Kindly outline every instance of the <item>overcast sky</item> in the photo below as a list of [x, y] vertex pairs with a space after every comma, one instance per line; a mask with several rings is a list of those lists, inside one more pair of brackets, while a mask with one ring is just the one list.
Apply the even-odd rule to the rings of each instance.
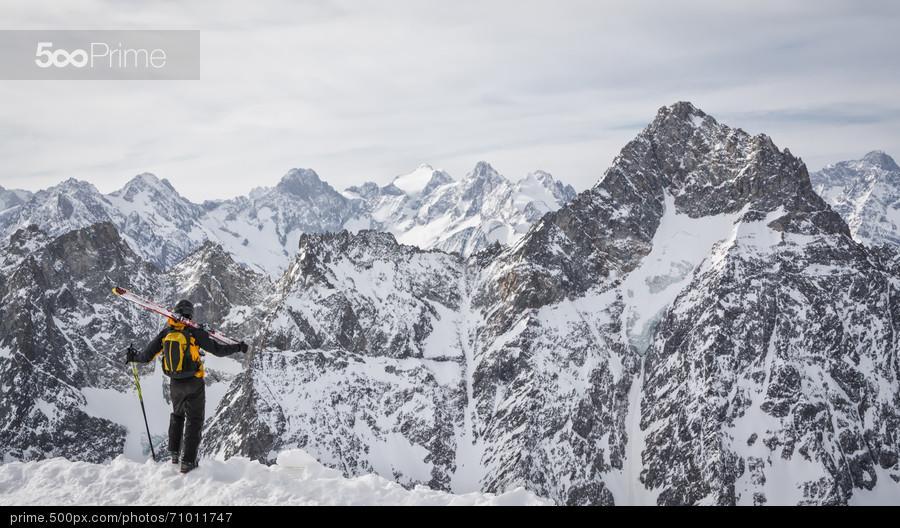
[[0, 7], [2, 29], [200, 29], [202, 42], [202, 81], [0, 81], [0, 186], [35, 190], [71, 177], [92, 181], [103, 192], [115, 190], [137, 173], [148, 171], [168, 179], [186, 196], [195, 200], [241, 195], [258, 185], [273, 185], [291, 167], [309, 167], [339, 189], [368, 180], [384, 183], [424, 162], [442, 168], [459, 179], [482, 159], [512, 179], [541, 168], [581, 190], [597, 181], [621, 147], [653, 118], [658, 107], [687, 99], [727, 124], [771, 135], [777, 144], [804, 158], [811, 169], [880, 149], [900, 158], [900, 1], [699, 1], [613, 2], [562, 0], [420, 0], [208, 1], [4, 0]]

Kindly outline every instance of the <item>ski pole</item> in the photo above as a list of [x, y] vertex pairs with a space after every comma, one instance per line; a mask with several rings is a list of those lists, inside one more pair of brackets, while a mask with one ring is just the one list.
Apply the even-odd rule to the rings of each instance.
[[149, 427], [142, 395], [141, 385], [140, 384], [138, 371], [134, 362], [131, 362], [132, 370], [142, 411], [148, 437], [148, 441], [154, 462], [157, 461], [153, 447]]

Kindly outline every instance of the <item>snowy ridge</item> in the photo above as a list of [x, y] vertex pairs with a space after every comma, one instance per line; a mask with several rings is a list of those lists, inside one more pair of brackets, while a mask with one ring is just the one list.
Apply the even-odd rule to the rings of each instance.
[[377, 229], [393, 233], [406, 243], [425, 248], [440, 248], [468, 255], [494, 242], [509, 243], [518, 238], [543, 213], [559, 207], [574, 196], [574, 190], [540, 171], [513, 185], [482, 163], [486, 178], [471, 175], [463, 182], [455, 182], [448, 174], [424, 164], [409, 174], [399, 176], [383, 188], [371, 183], [339, 193], [310, 169], [291, 169], [274, 188], [256, 188], [247, 196], [195, 204], [181, 196], [168, 181], [147, 173], [137, 175], [120, 190], [104, 195], [90, 184], [72, 179], [37, 193], [0, 189], [0, 238], [6, 239], [18, 230], [33, 224], [52, 237], [101, 222], [112, 222], [133, 250], [143, 258], [166, 270], [181, 261], [208, 240], [222, 246], [233, 258], [257, 271], [277, 278], [291, 262], [302, 234]]
[[114, 209], [111, 216], [123, 237], [138, 254], [162, 267], [168, 267], [182, 260], [207, 239], [211, 236], [201, 224], [202, 208], [181, 197], [167, 180], [160, 180], [154, 175], [146, 173], [135, 177], [121, 189], [105, 196]]
[[390, 185], [380, 188], [374, 182], [348, 189], [348, 195], [364, 200], [370, 215], [379, 229], [392, 233], [401, 243], [413, 245], [426, 249], [439, 249], [468, 256], [482, 250], [495, 243], [506, 245], [516, 242], [533, 223], [546, 213], [557, 210], [575, 197], [574, 188], [557, 181], [548, 173], [540, 171], [530, 174], [516, 182], [510, 182], [486, 162], [480, 162], [463, 180], [455, 181], [446, 173], [424, 164], [411, 174], [398, 176]]
[[872, 151], [859, 160], [844, 161], [829, 166], [811, 175], [816, 191], [845, 219], [854, 237], [866, 245], [878, 245], [883, 244], [900, 249], [900, 168], [890, 156], [880, 151]]
[[[421, 487], [409, 490], [376, 474], [346, 479], [339, 472], [324, 467], [302, 450], [279, 452], [274, 466], [267, 466], [242, 458], [232, 458], [226, 461], [202, 460], [199, 468], [186, 476], [179, 474], [177, 468], [167, 463], [139, 463], [120, 457], [103, 464], [72, 462], [59, 458], [27, 463], [14, 462], [0, 466], [0, 505], [139, 505], [144, 506], [161, 505], [220, 506], [243, 505], [308, 506], [317, 505], [536, 506], [553, 504], [535, 496], [521, 488], [497, 495], [476, 493], [454, 495]], [[191, 493], [184, 493], [183, 485], [190, 481]]]

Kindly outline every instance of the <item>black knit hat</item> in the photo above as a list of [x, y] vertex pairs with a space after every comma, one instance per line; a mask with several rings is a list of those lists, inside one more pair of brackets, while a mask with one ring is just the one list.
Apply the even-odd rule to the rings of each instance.
[[181, 315], [189, 319], [192, 319], [194, 314], [194, 305], [188, 300], [184, 299], [179, 301], [175, 306], [173, 311], [177, 314]]

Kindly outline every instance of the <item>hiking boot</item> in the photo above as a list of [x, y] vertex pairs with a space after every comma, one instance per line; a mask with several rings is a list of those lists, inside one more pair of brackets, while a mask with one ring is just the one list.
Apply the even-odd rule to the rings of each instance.
[[196, 463], [185, 460], [186, 461], [182, 461], [181, 466], [180, 472], [184, 474], [189, 472], [198, 467], [198, 464]]
[[179, 464], [179, 452], [173, 452], [175, 451], [171, 452], [171, 462], [176, 465]]

